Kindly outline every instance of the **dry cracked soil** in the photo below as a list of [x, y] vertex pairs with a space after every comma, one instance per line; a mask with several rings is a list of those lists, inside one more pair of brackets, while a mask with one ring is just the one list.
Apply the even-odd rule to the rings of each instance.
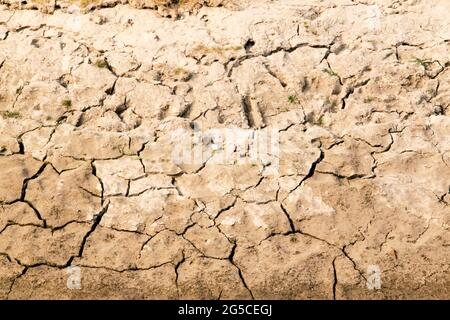
[[0, 298], [5, 299], [381, 299], [450, 299], [450, 4], [448, 0], [282, 0], [227, 1], [111, 0], [84, 1], [0, 0]]

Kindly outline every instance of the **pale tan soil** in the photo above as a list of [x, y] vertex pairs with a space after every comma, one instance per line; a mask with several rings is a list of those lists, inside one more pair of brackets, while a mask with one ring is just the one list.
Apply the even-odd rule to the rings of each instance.
[[[18, 10], [18, 1], [3, 1], [11, 5], [0, 7], [0, 298], [88, 299], [92, 298], [159, 299], [185, 298], [366, 299], [450, 298], [450, 3], [446, 0], [425, 1], [351, 0], [259, 0], [182, 10], [172, 6], [159, 7], [159, 12], [179, 19], [166, 19], [154, 10], [142, 10], [110, 0], [111, 8], [99, 8], [85, 14], [72, 5], [51, 6], [51, 16], [38, 10]], [[279, 133], [280, 154], [249, 164], [215, 164], [222, 151], [217, 150], [198, 164], [174, 161], [172, 152], [184, 139], [172, 139], [177, 128], [192, 133], [197, 126], [203, 131], [220, 128], [275, 130]], [[80, 268], [81, 287], [69, 287], [74, 266]], [[371, 271], [374, 267], [379, 269], [381, 288], [369, 289], [373, 279]], [[248, 150], [236, 150], [241, 158], [250, 158]], [[279, 170], [267, 175], [278, 158]], [[201, 142], [207, 150], [212, 142], [206, 137]], [[154, 0], [140, 7], [153, 7]]]
[[128, 4], [135, 8], [155, 9], [160, 14], [167, 17], [176, 18], [186, 13], [192, 13], [205, 6], [214, 7], [225, 7], [231, 9], [236, 9], [246, 5], [252, 0], [24, 0], [0, 0], [0, 3], [6, 4], [11, 9], [38, 9], [43, 12], [52, 13], [58, 9], [65, 11], [72, 11], [76, 5], [80, 11], [87, 12], [93, 9], [105, 7], [112, 7], [119, 4]]

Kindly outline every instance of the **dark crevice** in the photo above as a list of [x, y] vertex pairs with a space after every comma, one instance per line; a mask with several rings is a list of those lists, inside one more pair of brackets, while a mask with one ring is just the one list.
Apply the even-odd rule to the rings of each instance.
[[[81, 242], [79, 251], [77, 257], [81, 258], [83, 254], [86, 242], [89, 237], [95, 230], [100, 223], [102, 218], [107, 211], [109, 206], [109, 201], [102, 209], [98, 214], [94, 215], [93, 222], [91, 229], [86, 233]], [[68, 265], [70, 265], [74, 257], [71, 257], [71, 258], [68, 263]]]
[[336, 300], [336, 290], [337, 284], [338, 282], [336, 269], [335, 262], [337, 258], [338, 257], [335, 257], [332, 262], [333, 270], [333, 300]]
[[236, 267], [239, 276], [241, 281], [246, 289], [249, 293], [253, 301], [255, 298], [251, 290], [248, 286], [244, 278], [241, 270], [234, 261], [234, 257], [236, 248], [237, 247], [237, 243], [234, 243], [230, 255], [228, 259], [232, 265]]
[[38, 178], [40, 174], [44, 171], [47, 165], [47, 163], [43, 163], [43, 164], [34, 175], [28, 178], [24, 179], [24, 181], [22, 187], [20, 199], [22, 201], [24, 201], [26, 196], [26, 190], [28, 186], [28, 182], [31, 180]]
[[242, 104], [244, 115], [247, 120], [248, 126], [252, 128], [253, 128], [255, 124], [252, 113], [252, 109], [251, 105], [250, 98], [249, 96], [246, 96], [242, 98]]

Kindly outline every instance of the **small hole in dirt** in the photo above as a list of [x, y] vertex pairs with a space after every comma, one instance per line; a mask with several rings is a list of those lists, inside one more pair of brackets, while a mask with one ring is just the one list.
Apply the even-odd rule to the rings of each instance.
[[244, 47], [247, 52], [255, 45], [255, 41], [251, 39], [250, 39], [245, 43]]

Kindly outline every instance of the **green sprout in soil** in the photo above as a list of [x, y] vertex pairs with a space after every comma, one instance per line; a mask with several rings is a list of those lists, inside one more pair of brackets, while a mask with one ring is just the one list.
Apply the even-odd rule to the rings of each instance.
[[331, 76], [335, 76], [339, 78], [340, 78], [338, 74], [330, 68], [325, 68], [324, 70], [323, 68], [323, 72], [324, 72], [330, 75]]
[[107, 68], [108, 66], [108, 65], [107, 61], [103, 59], [100, 59], [98, 60], [94, 63], [96, 67], [97, 66], [99, 68]]
[[72, 105], [72, 101], [67, 99], [62, 101], [62, 106], [67, 107], [65, 108], [70, 108]]
[[412, 61], [414, 63], [418, 65], [423, 67], [426, 71], [431, 63], [432, 65], [432, 61], [429, 59], [415, 57]]
[[364, 103], [371, 103], [373, 101], [373, 97], [369, 96], [364, 99]]
[[291, 95], [288, 97], [288, 101], [293, 104], [294, 102], [295, 104], [298, 100], [298, 99], [296, 95]]

